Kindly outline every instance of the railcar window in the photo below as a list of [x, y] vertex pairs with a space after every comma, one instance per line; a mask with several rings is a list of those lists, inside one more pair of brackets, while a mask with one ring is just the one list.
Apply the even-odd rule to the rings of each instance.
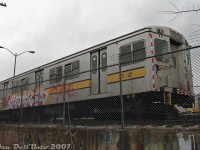
[[62, 80], [62, 66], [58, 67], [56, 69], [56, 82], [61, 82]]
[[131, 46], [132, 45], [124, 45], [126, 46], [122, 46], [120, 49], [120, 54], [121, 64], [125, 65], [126, 63], [130, 63], [132, 61]]
[[17, 91], [17, 86], [16, 81], [13, 81], [12, 84], [12, 93], [16, 93]]
[[36, 88], [42, 86], [43, 84], [43, 77], [44, 71], [42, 70], [35, 72], [35, 86]]
[[3, 96], [4, 100], [6, 100], [8, 92], [8, 90], [9, 82], [5, 82], [7, 83], [4, 83], [4, 89]]
[[71, 64], [67, 64], [66, 66], [65, 64], [65, 78], [67, 79], [71, 79], [72, 77], [72, 71]]
[[50, 69], [50, 84], [57, 83], [57, 82], [61, 82], [62, 80], [62, 66], [58, 66], [60, 67]]
[[43, 82], [44, 72], [42, 69], [40, 72], [40, 86], [43, 86]]
[[16, 81], [16, 91], [18, 94], [21, 90], [20, 81], [18, 81], [20, 80]]
[[29, 82], [29, 78], [28, 77], [21, 80], [21, 85], [22, 91], [28, 90]]
[[101, 56], [102, 70], [103, 72], [107, 70], [107, 53], [105, 52], [103, 52]]
[[79, 77], [80, 69], [80, 65], [79, 61], [76, 61], [72, 63], [72, 70], [73, 78], [75, 78]]
[[168, 45], [167, 41], [158, 39], [155, 39], [155, 56], [157, 61], [160, 61], [167, 62], [168, 60], [169, 55], [165, 55], [167, 52], [168, 54]]
[[25, 89], [26, 90], [30, 89], [29, 88], [29, 77], [26, 77], [25, 80], [25, 86], [26, 84]]
[[12, 86], [12, 93], [16, 93], [16, 81], [13, 81]]
[[50, 70], [50, 83], [52, 84], [56, 82], [56, 74], [55, 70], [56, 72], [55, 68], [51, 69]]
[[21, 87], [22, 91], [25, 91], [25, 85], [26, 87], [25, 79], [22, 79], [21, 82]]
[[92, 73], [95, 74], [97, 73], [97, 56], [95, 55], [93, 56], [92, 57], [92, 67], [91, 70], [92, 68]]
[[145, 45], [144, 41], [138, 41], [140, 42], [133, 43], [133, 62], [136, 62], [144, 60], [146, 58]]
[[40, 85], [38, 83], [40, 82], [39, 75], [39, 73], [36, 73], [35, 78], [35, 82], [36, 86], [35, 84], [36, 88]]

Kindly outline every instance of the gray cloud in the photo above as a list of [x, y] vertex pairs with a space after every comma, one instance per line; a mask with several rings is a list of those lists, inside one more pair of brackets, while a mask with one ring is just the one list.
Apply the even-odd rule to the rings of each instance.
[[[62, 0], [58, 1], [54, 0], [32, 1], [23, 0], [19, 1], [9, 0], [6, 8], [0, 7], [0, 16], [1, 20], [0, 27], [0, 46], [4, 46], [17, 53], [28, 50], [35, 50], [37, 54], [24, 54], [17, 59], [17, 69], [16, 73], [18, 74], [33, 68], [76, 52], [86, 48], [116, 37], [150, 25], [162, 25], [172, 27], [185, 35], [194, 31], [198, 28], [190, 25], [191, 24], [200, 24], [199, 15], [194, 13], [184, 14], [172, 22], [169, 22], [174, 16], [158, 13], [159, 10], [174, 10], [174, 8], [169, 1], [153, 0], [142, 0], [138, 1], [130, 0], [83, 0], [67, 0], [69, 1]], [[0, 50], [0, 80], [2, 80], [12, 76], [14, 59], [9, 53], [4, 50]], [[199, 4], [198, 0], [192, 1], [182, 0], [183, 1], [174, 0], [172, 2], [181, 8], [191, 7]]]

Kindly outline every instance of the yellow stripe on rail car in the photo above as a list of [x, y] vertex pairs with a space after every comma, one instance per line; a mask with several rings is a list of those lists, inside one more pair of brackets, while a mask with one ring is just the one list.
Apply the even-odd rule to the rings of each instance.
[[[145, 76], [146, 76], [146, 68], [142, 67], [143, 68], [132, 69], [134, 70], [123, 71], [122, 74], [122, 81], [126, 81], [127, 80], [141, 78]], [[90, 88], [91, 86], [91, 80], [88, 79], [88, 80], [79, 81], [79, 82], [70, 83], [66, 85], [66, 91], [70, 91], [82, 89], [86, 88]], [[112, 83], [119, 82], [120, 78], [119, 80], [119, 76], [120, 74], [118, 73], [114, 73], [116, 74], [111, 74], [107, 76], [107, 82], [108, 84]], [[61, 85], [60, 86], [56, 86], [48, 89], [47, 88], [48, 94], [54, 94], [59, 93], [64, 91], [64, 87]]]
[[[122, 74], [122, 81], [124, 81], [132, 79], [140, 78], [145, 77], [147, 72], [146, 73], [146, 68], [142, 67], [143, 68], [132, 69], [134, 70], [123, 71]], [[114, 73], [116, 74], [111, 74], [107, 76], [107, 82], [108, 84], [118, 82], [120, 81], [120, 74], [118, 73]]]
[[[66, 91], [79, 90], [77, 89], [89, 88], [91, 83], [90, 84], [90, 80], [83, 80], [85, 81], [81, 81], [67, 84], [66, 87]], [[64, 89], [63, 85], [58, 85], [60, 86], [56, 86], [48, 89], [47, 88], [48, 94], [54, 94], [59, 93], [64, 91]]]
[[71, 90], [76, 90], [85, 88], [89, 88], [91, 84], [90, 81], [91, 80], [85, 80], [83, 81], [72, 83], [67, 84], [66, 89], [70, 91]]

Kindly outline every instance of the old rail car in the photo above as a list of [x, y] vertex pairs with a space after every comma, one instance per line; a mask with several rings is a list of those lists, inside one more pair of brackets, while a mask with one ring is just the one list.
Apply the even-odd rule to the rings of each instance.
[[175, 104], [182, 106], [192, 104], [193, 100], [191, 96], [193, 92], [192, 85], [192, 75], [190, 57], [190, 51], [181, 51], [188, 48], [189, 46], [184, 36], [171, 28], [160, 26], [150, 26], [116, 38], [89, 48], [36, 68], [0, 82], [0, 101], [1, 105], [0, 112], [0, 117], [1, 121], [14, 121], [18, 120], [23, 111], [23, 120], [32, 120], [56, 118], [61, 117], [63, 113], [63, 104], [67, 102], [66, 111], [68, 107], [72, 116], [77, 118], [84, 117], [99, 117], [103, 115], [105, 117], [120, 117], [121, 107], [119, 96], [122, 94], [124, 103], [125, 116], [141, 114], [151, 116], [154, 114], [164, 116], [175, 110], [171, 107]]

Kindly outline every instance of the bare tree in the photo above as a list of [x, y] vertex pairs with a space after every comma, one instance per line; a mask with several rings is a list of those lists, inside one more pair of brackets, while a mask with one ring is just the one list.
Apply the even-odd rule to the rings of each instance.
[[4, 2], [0, 3], [0, 6], [2, 6], [6, 7], [7, 6], [6, 3], [2, 3]]
[[170, 22], [174, 21], [178, 16], [180, 16], [184, 13], [191, 13], [195, 12], [197, 14], [199, 10], [200, 12], [200, 7], [199, 6], [195, 8], [194, 5], [192, 9], [187, 8], [185, 9], [181, 8], [183, 9], [179, 9], [174, 3], [170, 2], [171, 4], [175, 9], [174, 11], [169, 10], [171, 11], [157, 11], [162, 13], [165, 14], [175, 15], [175, 16]]

